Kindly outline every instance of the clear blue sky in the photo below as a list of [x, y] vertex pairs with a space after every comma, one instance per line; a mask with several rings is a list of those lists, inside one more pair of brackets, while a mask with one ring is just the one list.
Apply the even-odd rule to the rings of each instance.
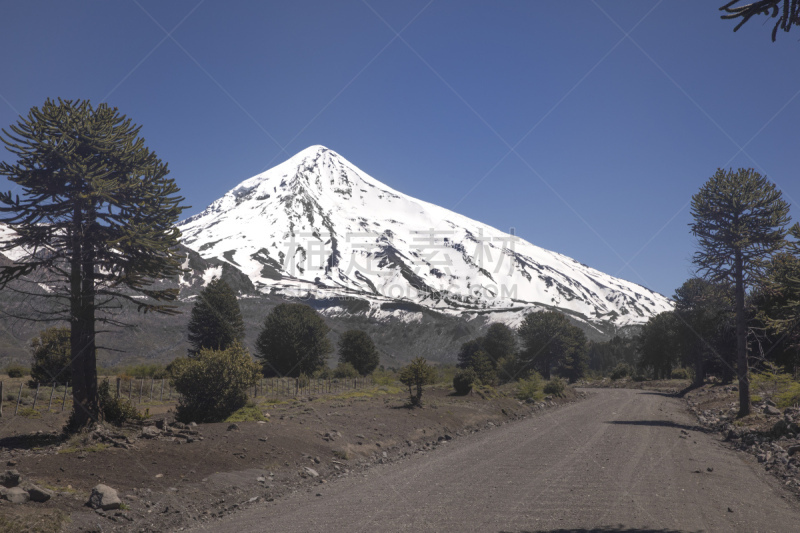
[[753, 20], [735, 34], [717, 10], [724, 0], [536, 1], [514, 2], [426, 1], [146, 1], [20, 2], [0, 1], [0, 126], [5, 127], [50, 96], [112, 103], [141, 126], [148, 146], [170, 165], [171, 174], [188, 200], [187, 216], [200, 211], [239, 182], [270, 167], [313, 143], [327, 146], [391, 187], [518, 235], [538, 245], [565, 254], [602, 271], [634, 281], [669, 296], [692, 273], [689, 199], [718, 167], [754, 167], [779, 185], [799, 220], [800, 184], [797, 161], [800, 150], [800, 28], [770, 41], [771, 21]]

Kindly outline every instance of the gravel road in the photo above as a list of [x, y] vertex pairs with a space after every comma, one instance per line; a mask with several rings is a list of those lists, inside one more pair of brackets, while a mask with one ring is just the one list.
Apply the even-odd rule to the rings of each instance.
[[419, 454], [392, 464], [376, 466], [368, 471], [235, 514], [205, 527], [220, 532], [280, 531], [285, 532], [449, 531], [514, 532], [547, 531], [797, 531], [800, 526], [800, 508], [750, 456], [728, 450], [720, 444], [718, 436], [699, 432], [681, 401], [654, 392], [620, 389], [588, 389], [589, 399], [517, 422], [456, 439], [427, 454]]

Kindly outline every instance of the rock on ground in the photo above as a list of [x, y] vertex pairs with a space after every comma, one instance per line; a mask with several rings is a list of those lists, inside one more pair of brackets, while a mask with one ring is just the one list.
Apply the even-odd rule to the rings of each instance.
[[16, 504], [22, 504], [28, 502], [30, 499], [28, 492], [18, 487], [13, 487], [4, 491], [4, 498], [10, 502]]
[[35, 502], [42, 503], [47, 501], [52, 498], [54, 493], [48, 489], [44, 489], [35, 485], [32, 485], [27, 488], [27, 492], [30, 496], [30, 500]]
[[9, 488], [18, 486], [22, 478], [21, 474], [17, 470], [6, 470], [4, 473], [0, 474], [0, 485]]
[[104, 484], [99, 484], [92, 489], [92, 493], [88, 502], [89, 506], [95, 509], [99, 508], [106, 511], [120, 508], [122, 502], [119, 498], [116, 490]]

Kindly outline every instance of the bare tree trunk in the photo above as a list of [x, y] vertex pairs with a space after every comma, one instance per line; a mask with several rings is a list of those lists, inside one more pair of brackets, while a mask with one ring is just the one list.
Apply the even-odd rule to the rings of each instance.
[[747, 353], [747, 336], [746, 319], [744, 305], [744, 279], [743, 266], [741, 252], [737, 250], [735, 254], [735, 300], [736, 322], [737, 348], [737, 372], [739, 384], [739, 395], [740, 407], [738, 416], [743, 417], [750, 414], [750, 400], [748, 366]]
[[97, 393], [97, 384], [95, 350], [94, 270], [93, 251], [82, 243], [83, 217], [80, 207], [76, 207], [74, 213], [70, 283], [71, 317], [71, 360], [73, 388], [73, 411], [71, 419], [71, 429], [75, 430], [85, 427], [98, 418], [99, 408]]

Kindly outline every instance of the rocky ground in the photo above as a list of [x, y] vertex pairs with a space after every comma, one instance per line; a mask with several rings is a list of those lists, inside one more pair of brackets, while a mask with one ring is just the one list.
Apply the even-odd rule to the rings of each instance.
[[569, 390], [565, 398], [550, 398], [538, 403], [522, 403], [513, 398], [511, 389], [494, 394], [482, 392], [463, 397], [452, 395], [449, 387], [426, 390], [423, 409], [406, 409], [406, 395], [385, 386], [335, 395], [301, 398], [259, 405], [267, 421], [187, 425], [174, 422], [169, 413], [155, 416], [140, 426], [121, 428], [100, 425], [85, 434], [67, 439], [59, 433], [66, 416], [52, 412], [37, 420], [18, 417], [0, 420], [0, 468], [4, 497], [0, 499], [0, 532], [79, 531], [172, 531], [202, 523], [207, 524], [245, 508], [271, 501], [293, 492], [310, 490], [339, 478], [355, 475], [375, 464], [397, 461], [414, 454], [431, 452], [455, 438], [531, 415], [579, 398]]
[[751, 454], [786, 486], [796, 494], [800, 494], [800, 431], [800, 408], [790, 407], [780, 410], [770, 401], [759, 402], [752, 405], [753, 415], [740, 419], [736, 418], [738, 411], [738, 387], [734, 385], [707, 384], [686, 394], [686, 399], [690, 409], [697, 417], [699, 424], [709, 430], [719, 432], [724, 436], [726, 442], [735, 448]]

